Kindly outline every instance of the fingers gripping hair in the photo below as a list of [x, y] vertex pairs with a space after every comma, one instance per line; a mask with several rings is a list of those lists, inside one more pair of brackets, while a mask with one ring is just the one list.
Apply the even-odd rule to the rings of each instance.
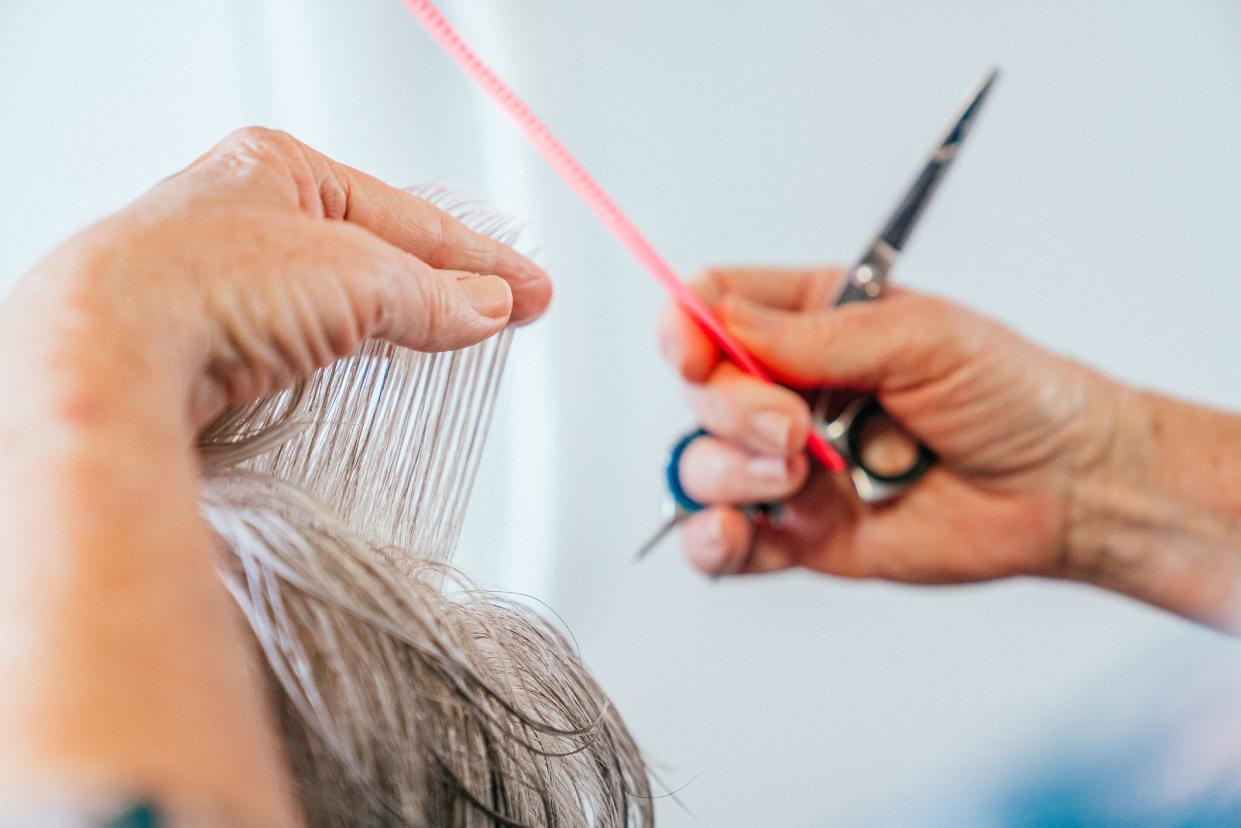
[[[249, 625], [308, 820], [312, 825], [626, 825], [651, 823], [650, 783], [642, 756], [614, 708], [563, 635], [530, 610], [474, 588], [447, 562], [457, 541], [511, 335], [509, 330], [476, 346], [451, 353], [421, 354], [371, 340], [358, 355], [324, 369], [293, 389], [226, 413], [203, 433], [200, 448], [206, 471], [202, 509], [227, 552], [221, 575]], [[504, 225], [475, 214], [479, 229], [500, 235]]]
[[363, 229], [397, 250], [410, 254], [435, 270], [494, 275], [506, 281], [512, 293], [512, 323], [520, 325], [539, 317], [549, 304], [553, 287], [545, 272], [503, 240], [458, 218], [435, 202], [442, 189], [430, 188], [420, 192], [404, 191], [321, 154], [286, 133], [261, 127], [248, 127], [233, 132], [190, 167], [189, 173], [214, 176], [234, 174], [265, 176], [262, 192], [284, 193], [282, 200], [315, 218], [335, 219]]

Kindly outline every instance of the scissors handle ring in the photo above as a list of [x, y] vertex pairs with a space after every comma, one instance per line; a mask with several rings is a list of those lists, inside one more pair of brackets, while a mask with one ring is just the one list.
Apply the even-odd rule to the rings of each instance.
[[677, 441], [671, 449], [665, 471], [667, 489], [673, 500], [677, 509], [690, 514], [700, 511], [705, 508], [705, 504], [700, 503], [689, 496], [685, 491], [681, 481], [680, 472], [680, 463], [685, 450], [696, 440], [710, 434], [705, 429], [699, 428], [686, 434]]
[[935, 454], [921, 442], [914, 441], [917, 453], [911, 464], [902, 470], [892, 473], [877, 469], [867, 463], [862, 442], [866, 424], [878, 418], [892, 419], [875, 397], [868, 395], [850, 403], [840, 415], [827, 426], [825, 438], [844, 456], [852, 482], [860, 500], [872, 503], [889, 499], [905, 491], [923, 476], [936, 462]]
[[[683, 515], [690, 515], [707, 508], [707, 504], [700, 503], [689, 496], [682, 485], [680, 473], [680, 462], [685, 451], [695, 440], [711, 434], [707, 430], [699, 428], [688, 433], [678, 440], [671, 449], [665, 472], [667, 488], [677, 512]], [[781, 513], [782, 503], [755, 503], [736, 506], [750, 519], [764, 518], [769, 521], [777, 521]]]

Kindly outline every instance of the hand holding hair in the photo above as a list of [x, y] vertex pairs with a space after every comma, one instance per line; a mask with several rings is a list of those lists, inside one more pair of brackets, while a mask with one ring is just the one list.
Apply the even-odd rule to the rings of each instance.
[[[874, 391], [889, 414], [936, 453], [939, 463], [917, 484], [893, 502], [871, 505], [858, 502], [845, 484], [808, 465], [800, 450], [811, 422], [806, 403], [796, 391], [755, 383], [732, 367], [680, 311], [670, 306], [661, 325], [661, 349], [684, 379], [696, 416], [713, 436], [692, 443], [682, 458], [681, 480], [690, 497], [713, 506], [687, 520], [683, 530], [690, 562], [711, 574], [770, 572], [798, 565], [834, 575], [922, 583], [960, 583], [1020, 574], [1087, 580], [1208, 623], [1235, 628], [1241, 611], [1241, 418], [1141, 392], [1039, 348], [990, 320], [949, 302], [897, 287], [881, 300], [821, 311], [840, 288], [842, 270], [708, 269], [695, 286], [735, 335], [780, 379], [797, 388], [839, 387]], [[778, 523], [750, 523], [737, 505], [790, 497]]]
[[316, 153], [284, 133], [252, 128], [239, 131], [127, 208], [80, 233], [37, 266], [0, 305], [0, 380], [11, 393], [0, 415], [0, 631], [0, 821], [35, 802], [51, 803], [57, 818], [85, 818], [81, 803], [154, 801], [173, 822], [275, 826], [304, 824], [260, 672], [254, 670], [239, 613], [219, 581], [220, 544], [199, 513], [203, 482], [195, 441], [201, 428], [224, 410], [269, 394], [358, 349], [369, 336], [425, 351], [461, 348], [540, 315], [551, 297], [547, 274], [510, 248], [467, 228], [438, 208]]
[[437, 207], [319, 154], [285, 133], [254, 127], [234, 132], [183, 171], [167, 179], [128, 208], [81, 233], [46, 260], [18, 290], [13, 301], [47, 308], [40, 320], [44, 336], [57, 334], [64, 307], [83, 312], [95, 326], [80, 339], [108, 352], [114, 347], [158, 365], [186, 391], [194, 422], [200, 426], [225, 407], [253, 400], [356, 350], [365, 337], [383, 338], [418, 351], [452, 350], [472, 344], [500, 331], [507, 323], [525, 324], [542, 314], [551, 298], [551, 283], [544, 271], [505, 245], [472, 230]]

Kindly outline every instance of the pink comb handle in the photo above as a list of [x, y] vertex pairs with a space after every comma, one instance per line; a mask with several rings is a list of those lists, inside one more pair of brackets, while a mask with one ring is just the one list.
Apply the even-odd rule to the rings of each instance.
[[[698, 295], [684, 283], [620, 208], [527, 105], [485, 64], [459, 36], [431, 0], [401, 0], [405, 6], [449, 56], [453, 58], [469, 77], [496, 101], [518, 125], [536, 150], [641, 265], [649, 271], [727, 356], [746, 373], [768, 382], [773, 382], [767, 371], [724, 327]], [[830, 470], [841, 471], [845, 466], [839, 454], [812, 431], [806, 447], [814, 457]]]

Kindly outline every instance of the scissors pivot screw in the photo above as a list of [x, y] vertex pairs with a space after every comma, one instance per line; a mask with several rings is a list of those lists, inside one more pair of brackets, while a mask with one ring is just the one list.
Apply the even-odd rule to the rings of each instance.
[[854, 269], [852, 276], [853, 281], [860, 286], [868, 298], [877, 298], [883, 290], [883, 283], [874, 267], [868, 264], [863, 264]]
[[[878, 503], [896, 497], [915, 483], [936, 461], [929, 448], [906, 435], [916, 449], [907, 465], [896, 469], [871, 466], [863, 450], [876, 438], [901, 430], [872, 394], [845, 394], [843, 398], [833, 396], [838, 393], [824, 387], [814, 398], [811, 409], [816, 432], [841, 455], [859, 500], [865, 503]], [[898, 260], [911, 233], [959, 149], [998, 74], [994, 69], [981, 80], [887, 221], [851, 271], [832, 306], [878, 299], [883, 293], [890, 272]], [[685, 436], [673, 447], [664, 475], [675, 506], [654, 534], [638, 549], [637, 558], [645, 556], [685, 518], [704, 507], [686, 494], [680, 484], [679, 461], [684, 449], [695, 439], [707, 433], [700, 429]], [[745, 514], [753, 520], [779, 521], [778, 504], [754, 504], [743, 507]], [[879, 450], [891, 443], [878, 442]], [[835, 408], [839, 414], [829, 414]]]

